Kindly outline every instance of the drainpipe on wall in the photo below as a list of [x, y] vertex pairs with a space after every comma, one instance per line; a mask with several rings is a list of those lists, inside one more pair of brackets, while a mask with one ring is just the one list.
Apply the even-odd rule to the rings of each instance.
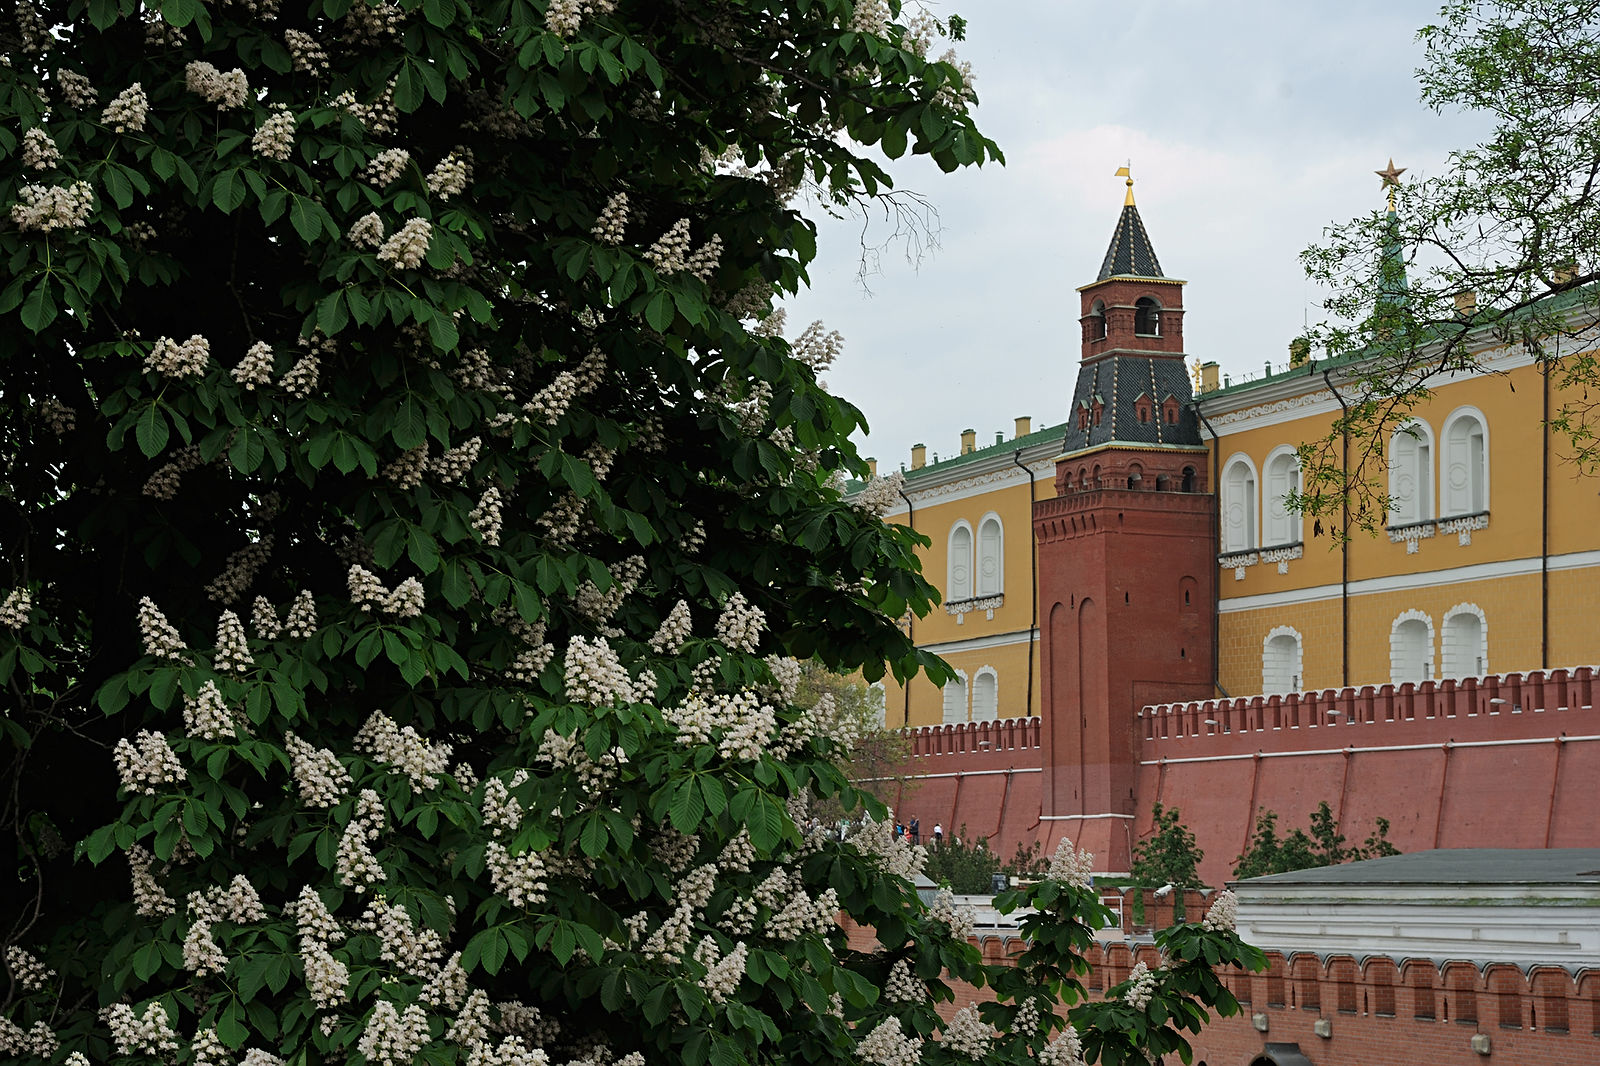
[[[1548, 643], [1549, 639], [1548, 580], [1550, 495], [1549, 468], [1550, 446], [1549, 430], [1550, 414], [1550, 384], [1549, 365], [1542, 366], [1541, 479], [1541, 629], [1540, 662], [1541, 669], [1549, 669]], [[1559, 340], [1558, 336], [1556, 360], [1559, 360]]]
[[[904, 699], [902, 728], [909, 728], [909, 718], [910, 690], [913, 678], [907, 678], [903, 685], [903, 695]], [[907, 526], [915, 533], [915, 510], [911, 498], [905, 494], [903, 486], [897, 492], [907, 504], [908, 510], [908, 517]], [[911, 612], [908, 622], [908, 637], [914, 645], [915, 613]]]
[[[1348, 484], [1343, 487], [1341, 509], [1341, 644], [1341, 688], [1349, 687], [1349, 599], [1348, 595], [1349, 573], [1349, 507]], [[1343, 413], [1342, 422], [1348, 419], [1348, 406], [1337, 388], [1333, 385], [1329, 371], [1323, 370], [1322, 376], [1327, 386], [1340, 404]], [[1348, 480], [1349, 468], [1349, 433], [1347, 422], [1342, 431], [1342, 473]]]
[[[1211, 517], [1210, 542], [1214, 549], [1220, 545], [1221, 499], [1219, 476], [1220, 437], [1200, 408], [1199, 402], [1197, 398], [1192, 403], [1195, 412], [1213, 438], [1211, 488], [1214, 500]], [[1216, 564], [1213, 564], [1213, 613], [1211, 661], [1213, 688], [1225, 698], [1232, 698], [1220, 682], [1220, 578]]]
[[1021, 461], [1022, 449], [1014, 452], [1013, 462], [1027, 477], [1030, 501], [1028, 525], [1030, 533], [1030, 549], [1032, 604], [1030, 628], [1030, 641], [1027, 656], [1028, 665], [1025, 716], [1031, 716], [1034, 681], [1034, 660], [1038, 631], [1038, 614], [1039, 604], [1037, 544], [1032, 519], [1032, 511], [1035, 501], [1034, 479], [1031, 471]]

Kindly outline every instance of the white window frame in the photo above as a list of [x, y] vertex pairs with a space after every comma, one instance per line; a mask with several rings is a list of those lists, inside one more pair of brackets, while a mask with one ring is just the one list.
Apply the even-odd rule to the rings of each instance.
[[[1390, 674], [1391, 683], [1396, 686], [1406, 682], [1419, 683], [1425, 680], [1437, 680], [1437, 642], [1435, 628], [1431, 616], [1419, 610], [1407, 610], [1396, 617], [1391, 625], [1390, 648], [1391, 669]], [[1411, 677], [1401, 656], [1404, 650], [1400, 644], [1401, 626], [1414, 621], [1425, 625], [1428, 657], [1423, 664], [1423, 677]]]
[[970, 720], [970, 691], [965, 671], [957, 670], [955, 679], [946, 682], [942, 689], [943, 702], [942, 709], [942, 723], [947, 724], [959, 724]]
[[[999, 702], [998, 679], [997, 671], [991, 666], [985, 665], [976, 671], [969, 687], [971, 696], [971, 707], [970, 716], [972, 721], [992, 721], [998, 719]], [[980, 684], [986, 681], [992, 686], [993, 704], [987, 707], [980, 706]]]
[[[1389, 494], [1391, 501], [1389, 523], [1391, 527], [1412, 525], [1434, 520], [1437, 516], [1436, 468], [1437, 442], [1431, 427], [1424, 419], [1412, 419], [1394, 432], [1389, 441]], [[1418, 490], [1417, 499], [1406, 498], [1399, 490], [1401, 479], [1409, 469], [1413, 476]], [[1410, 463], [1402, 462], [1401, 449], [1414, 449]]]
[[[1444, 518], [1489, 512], [1490, 508], [1490, 445], [1488, 421], [1481, 410], [1473, 406], [1461, 406], [1451, 412], [1441, 427], [1440, 496], [1440, 516]], [[1468, 471], [1468, 483], [1465, 490], [1467, 497], [1465, 502], [1450, 507], [1452, 494], [1449, 479], [1452, 467], [1456, 461], [1457, 446], [1452, 439], [1452, 433], [1458, 424], [1467, 421], [1475, 422], [1482, 438], [1482, 446], [1480, 478], [1481, 506], [1474, 506], [1474, 489], [1472, 478], [1470, 451], [1466, 460]]]
[[[1303, 670], [1304, 656], [1304, 641], [1301, 633], [1292, 627], [1283, 625], [1272, 628], [1263, 639], [1262, 666], [1262, 695], [1284, 695], [1305, 690]], [[1285, 637], [1292, 638], [1294, 646], [1292, 665], [1287, 678], [1275, 675], [1269, 668], [1273, 643]]]
[[[1004, 526], [997, 513], [992, 511], [985, 514], [978, 524], [978, 530], [974, 540], [974, 552], [976, 563], [974, 570], [974, 587], [976, 596], [981, 597], [1004, 594]], [[984, 532], [991, 522], [997, 531], [996, 547], [994, 559], [994, 577], [992, 583], [985, 580], [984, 565], [988, 558], [984, 549]]]
[[[973, 598], [975, 585], [975, 573], [974, 562], [976, 539], [971, 525], [964, 519], [958, 519], [952, 526], [947, 538], [947, 569], [946, 602], [954, 602]], [[964, 551], [957, 551], [957, 536], [964, 531], [966, 535], [966, 546]], [[958, 581], [958, 563], [964, 563], [965, 569], [964, 589]]]
[[[1291, 445], [1280, 445], [1269, 454], [1263, 465], [1260, 486], [1263, 514], [1259, 539], [1261, 546], [1268, 548], [1300, 543], [1302, 539], [1301, 515], [1288, 509], [1283, 502], [1286, 496], [1274, 496], [1270, 486], [1274, 468], [1287, 459], [1292, 465], [1289, 489], [1292, 493], [1301, 491], [1302, 483], [1297, 450]], [[1282, 537], [1269, 536], [1272, 526], [1280, 521], [1283, 527]]]
[[[1259, 547], [1260, 513], [1259, 493], [1260, 479], [1255, 465], [1247, 454], [1240, 452], [1231, 456], [1223, 466], [1220, 486], [1222, 494], [1221, 553], [1226, 554], [1253, 550]], [[1242, 533], [1235, 533], [1228, 520], [1234, 504], [1236, 492], [1232, 484], [1233, 472], [1240, 467], [1248, 472], [1248, 487], [1243, 490], [1247, 498], [1241, 501], [1244, 513], [1244, 528]]]
[[[1441, 677], [1457, 679], [1487, 676], [1490, 672], [1488, 653], [1488, 628], [1485, 612], [1476, 603], [1464, 602], [1451, 607], [1444, 615], [1441, 625], [1441, 643], [1443, 662]], [[1452, 634], [1452, 620], [1468, 616], [1475, 617], [1479, 622], [1477, 647], [1463, 651], [1459, 646], [1459, 638]]]

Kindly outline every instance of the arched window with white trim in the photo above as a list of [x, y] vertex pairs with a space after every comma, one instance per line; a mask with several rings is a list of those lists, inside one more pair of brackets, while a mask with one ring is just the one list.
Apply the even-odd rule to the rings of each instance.
[[1488, 423], [1479, 409], [1463, 406], [1453, 411], [1445, 421], [1441, 435], [1443, 442], [1441, 461], [1442, 503], [1441, 516], [1446, 517], [1479, 514], [1489, 511]]
[[887, 720], [887, 695], [885, 685], [881, 682], [876, 682], [869, 686], [868, 698], [872, 713], [873, 719], [878, 728], [885, 728]]
[[971, 721], [984, 721], [995, 720], [998, 716], [998, 682], [996, 670], [986, 665], [974, 675], [971, 690]]
[[978, 532], [978, 545], [977, 596], [991, 596], [1003, 593], [1003, 526], [998, 516], [991, 512], [980, 521]]
[[1413, 610], [1403, 613], [1395, 619], [1391, 629], [1391, 682], [1396, 685], [1408, 682], [1417, 683], [1434, 678], [1434, 629], [1431, 617], [1422, 612]]
[[1390, 442], [1389, 473], [1389, 495], [1391, 499], [1390, 526], [1402, 526], [1426, 521], [1434, 517], [1433, 434], [1427, 423], [1420, 420], [1412, 420], [1394, 434]]
[[1285, 445], [1273, 450], [1264, 464], [1263, 521], [1262, 546], [1269, 547], [1298, 543], [1301, 539], [1300, 515], [1288, 507], [1289, 498], [1300, 490], [1300, 474], [1297, 454], [1292, 446]]
[[1262, 693], [1267, 695], [1300, 692], [1303, 688], [1303, 640], [1299, 631], [1287, 626], [1278, 626], [1269, 632], [1263, 643], [1263, 674]]
[[1258, 546], [1257, 531], [1257, 480], [1255, 467], [1248, 457], [1240, 452], [1229, 459], [1222, 476], [1222, 542], [1221, 549], [1224, 553], [1250, 550]]
[[968, 689], [966, 675], [958, 670], [957, 677], [947, 682], [943, 689], [943, 723], [950, 724], [968, 721]]
[[964, 520], [958, 520], [951, 529], [948, 540], [948, 554], [946, 600], [952, 602], [973, 598], [972, 568], [973, 564], [973, 537], [970, 525]]
[[1476, 604], [1462, 603], [1451, 608], [1445, 615], [1442, 626], [1443, 677], [1457, 679], [1486, 676], [1489, 672], [1487, 653], [1487, 627], [1485, 613]]

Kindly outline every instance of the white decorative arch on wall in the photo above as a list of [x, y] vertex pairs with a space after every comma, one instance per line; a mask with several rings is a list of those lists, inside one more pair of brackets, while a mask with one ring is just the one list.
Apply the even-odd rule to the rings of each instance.
[[1442, 425], [1440, 437], [1442, 444], [1440, 463], [1440, 516], [1447, 517], [1484, 513], [1489, 510], [1489, 441], [1488, 420], [1477, 407], [1463, 405], [1451, 412]]
[[1230, 457], [1224, 465], [1221, 480], [1222, 502], [1221, 552], [1227, 553], [1251, 550], [1259, 546], [1259, 501], [1257, 489], [1259, 482], [1256, 469], [1249, 456], [1241, 452]]
[[998, 719], [998, 680], [997, 673], [993, 667], [985, 665], [974, 674], [971, 687], [971, 721], [985, 721]]
[[1461, 603], [1449, 608], [1444, 617], [1441, 629], [1441, 640], [1443, 655], [1442, 677], [1458, 679], [1469, 677], [1481, 677], [1489, 674], [1487, 621], [1484, 611], [1475, 603]]
[[947, 724], [965, 722], [969, 720], [968, 694], [967, 676], [964, 671], [957, 670], [955, 678], [947, 682], [943, 689], [943, 712], [942, 721]]
[[1391, 682], [1396, 685], [1406, 682], [1418, 683], [1435, 677], [1435, 635], [1433, 622], [1429, 614], [1416, 610], [1407, 610], [1396, 617], [1391, 626], [1390, 650], [1391, 654]]
[[1435, 517], [1434, 468], [1435, 441], [1432, 430], [1426, 421], [1414, 419], [1397, 430], [1390, 440], [1389, 466], [1390, 526], [1402, 526], [1426, 521]]
[[1294, 446], [1281, 444], [1269, 454], [1263, 466], [1262, 484], [1263, 512], [1262, 533], [1260, 542], [1263, 547], [1273, 547], [1298, 543], [1302, 540], [1300, 515], [1287, 507], [1286, 500], [1290, 494], [1300, 491], [1301, 481], [1298, 456]]
[[977, 550], [976, 595], [980, 597], [998, 595], [1004, 592], [1004, 534], [1003, 525], [998, 515], [991, 511], [984, 515], [978, 524]]
[[874, 682], [869, 687], [869, 704], [872, 708], [874, 720], [879, 728], [886, 728], [887, 720], [887, 695], [885, 685], [881, 682]]
[[1266, 695], [1303, 691], [1303, 637], [1299, 631], [1289, 626], [1277, 626], [1269, 631], [1263, 641], [1262, 670], [1263, 676], [1262, 693]]
[[947, 566], [946, 603], [973, 598], [974, 593], [973, 574], [973, 557], [974, 539], [972, 527], [965, 519], [959, 519], [952, 525], [947, 542]]

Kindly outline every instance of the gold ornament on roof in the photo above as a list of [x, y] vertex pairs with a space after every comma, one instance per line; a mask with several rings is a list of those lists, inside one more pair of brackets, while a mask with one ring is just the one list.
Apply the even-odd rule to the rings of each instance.
[[1133, 180], [1131, 176], [1131, 163], [1117, 169], [1114, 176], [1125, 177], [1127, 189], [1124, 202], [1125, 206], [1133, 206], [1135, 202], [1133, 192]]
[[1381, 178], [1381, 187], [1388, 190], [1388, 204], [1389, 210], [1394, 211], [1396, 190], [1400, 184], [1399, 179], [1400, 175], [1406, 172], [1407, 168], [1397, 168], [1391, 156], [1387, 168], [1373, 172]]

